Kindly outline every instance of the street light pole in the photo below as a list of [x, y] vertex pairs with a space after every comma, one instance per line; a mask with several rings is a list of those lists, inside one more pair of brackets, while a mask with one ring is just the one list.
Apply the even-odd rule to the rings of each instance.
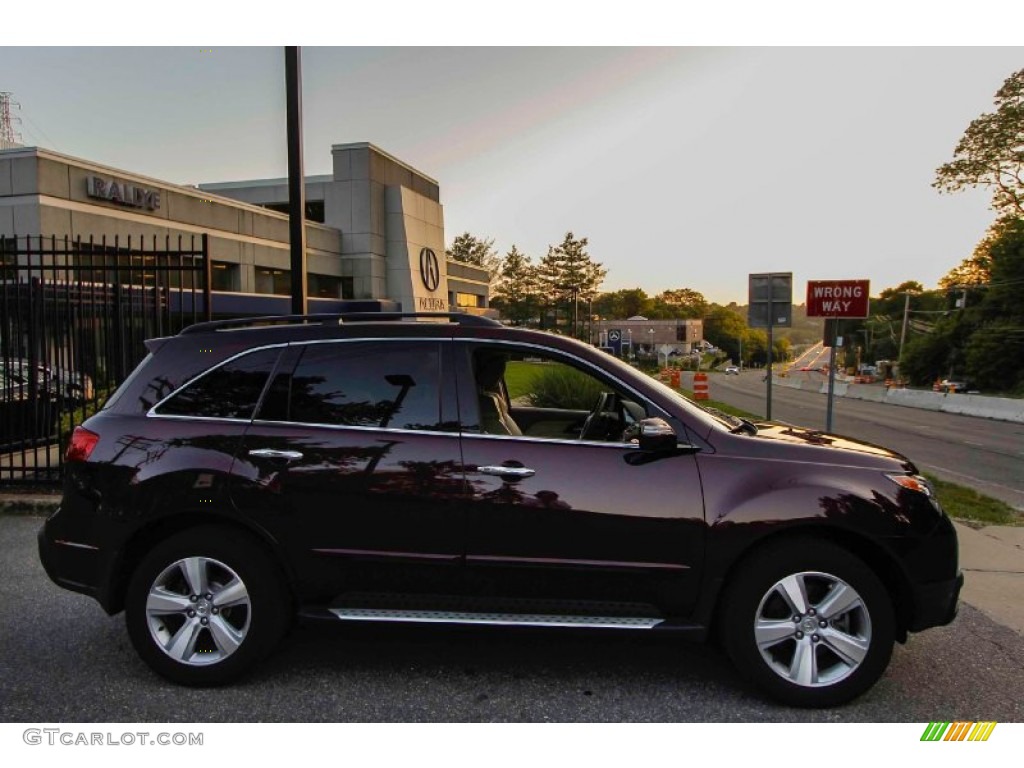
[[289, 210], [289, 222], [291, 305], [292, 314], [305, 315], [307, 311], [305, 212], [305, 192], [302, 142], [301, 63], [299, 47], [290, 46], [285, 49], [286, 104]]

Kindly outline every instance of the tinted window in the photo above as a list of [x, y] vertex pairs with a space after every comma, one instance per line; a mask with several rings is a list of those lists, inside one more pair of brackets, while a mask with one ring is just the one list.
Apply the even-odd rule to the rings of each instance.
[[248, 353], [210, 371], [186, 387], [157, 409], [158, 414], [247, 419], [251, 418], [268, 377], [273, 370], [282, 348], [273, 348]]
[[259, 415], [260, 419], [332, 425], [411, 429], [440, 429], [439, 349], [435, 343], [360, 343], [314, 344], [291, 348], [272, 385]]

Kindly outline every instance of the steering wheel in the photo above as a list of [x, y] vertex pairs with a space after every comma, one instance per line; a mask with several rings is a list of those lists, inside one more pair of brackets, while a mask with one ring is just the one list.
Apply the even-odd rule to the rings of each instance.
[[[595, 406], [588, 415], [581, 430], [579, 440], [607, 440], [612, 430], [612, 426], [617, 426], [622, 423], [621, 406], [618, 394], [611, 392], [602, 392], [599, 397]], [[616, 417], [616, 425], [610, 425], [606, 417], [609, 412]]]

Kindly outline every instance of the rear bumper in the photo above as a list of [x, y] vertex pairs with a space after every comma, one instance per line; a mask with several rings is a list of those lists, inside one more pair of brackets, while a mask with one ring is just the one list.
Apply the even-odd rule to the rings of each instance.
[[908, 627], [909, 631], [918, 632], [932, 627], [948, 625], [957, 615], [959, 595], [964, 582], [963, 572], [959, 572], [953, 579], [916, 586], [913, 591], [915, 609], [913, 619]]
[[96, 576], [98, 561], [98, 550], [82, 544], [55, 539], [47, 535], [47, 525], [40, 528], [37, 539], [40, 560], [48, 577], [56, 584], [64, 588], [96, 598], [98, 593]]

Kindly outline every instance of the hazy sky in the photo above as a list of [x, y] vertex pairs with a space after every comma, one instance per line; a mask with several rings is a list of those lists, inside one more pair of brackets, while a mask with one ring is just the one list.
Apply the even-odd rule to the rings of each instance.
[[[639, 286], [651, 293], [686, 285], [715, 301], [745, 301], [748, 272], [794, 271], [796, 301], [801, 302], [807, 279], [868, 278], [874, 292], [912, 278], [930, 286], [969, 254], [993, 218], [985, 190], [942, 196], [930, 186], [936, 167], [948, 160], [969, 121], [992, 108], [992, 96], [1009, 74], [1024, 67], [1023, 48], [303, 48], [306, 174], [330, 173], [330, 144], [367, 140], [440, 181], [447, 240], [464, 231], [493, 239], [502, 254], [514, 244], [537, 260], [569, 230], [589, 238], [591, 255], [608, 269], [605, 290]], [[7, 48], [0, 49], [0, 90], [14, 92], [24, 142], [181, 184], [286, 176], [283, 50], [279, 48]]]

